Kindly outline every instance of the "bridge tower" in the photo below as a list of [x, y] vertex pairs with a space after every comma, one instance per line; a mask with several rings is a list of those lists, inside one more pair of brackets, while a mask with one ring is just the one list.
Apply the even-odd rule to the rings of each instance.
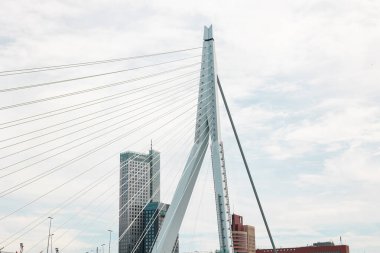
[[224, 158], [223, 143], [222, 144], [219, 122], [219, 108], [217, 86], [217, 73], [214, 41], [212, 27], [204, 27], [204, 35], [201, 70], [199, 89], [197, 114], [194, 143], [189, 156], [182, 175], [163, 223], [152, 252], [155, 253], [171, 253], [174, 245], [196, 181], [210, 140], [210, 144], [212, 164], [217, 219], [219, 236], [220, 250], [221, 253], [233, 253], [231, 226], [231, 219], [228, 192], [227, 181]]

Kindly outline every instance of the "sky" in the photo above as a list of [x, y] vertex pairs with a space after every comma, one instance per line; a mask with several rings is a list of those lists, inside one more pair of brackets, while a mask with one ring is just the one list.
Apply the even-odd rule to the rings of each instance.
[[[97, 0], [90, 1], [58, 0], [41, 1], [1, 0], [0, 5], [0, 71], [135, 56], [202, 46], [203, 25], [213, 25], [219, 75], [277, 247], [297, 247], [323, 241], [348, 244], [352, 253], [376, 253], [380, 246], [380, 87], [380, 1], [363, 0], [201, 1], [141, 1]], [[69, 196], [89, 184], [97, 188], [81, 196], [81, 200], [62, 209], [53, 219], [53, 229], [62, 223], [65, 233], [53, 243], [59, 247], [73, 241], [65, 252], [89, 252], [104, 243], [108, 243], [108, 228], [114, 231], [111, 251], [116, 252], [118, 199], [118, 152], [128, 150], [147, 152], [152, 138], [154, 147], [161, 152], [161, 200], [169, 203], [191, 146], [197, 94], [197, 85], [195, 81], [182, 90], [171, 89], [145, 108], [154, 125], [124, 139], [119, 137], [123, 130], [141, 129], [136, 118], [144, 112], [138, 105], [130, 105], [126, 120], [132, 115], [136, 121], [116, 131], [111, 129], [120, 117], [97, 125], [95, 129], [105, 125], [112, 133], [85, 145], [18, 173], [0, 179], [1, 191], [55, 166], [112, 138], [120, 138], [117, 143], [70, 166], [14, 193], [0, 198], [0, 213], [3, 217], [71, 177], [76, 177], [74, 181], [16, 213], [0, 220], [0, 245], [36, 218], [46, 217]], [[185, 60], [154, 68], [49, 86], [0, 94], [0, 107], [133, 78], [178, 66], [193, 65], [175, 72], [185, 74], [199, 69], [200, 48], [189, 51], [146, 59], [80, 68], [13, 76], [0, 76], [1, 89], [77, 77], [185, 58]], [[211, 166], [210, 159], [206, 158], [180, 231], [180, 252], [215, 250], [218, 246]], [[232, 211], [243, 216], [245, 223], [256, 226], [256, 247], [269, 248], [270, 244], [224, 109], [220, 103], [222, 137], [224, 142], [231, 207]], [[119, 86], [68, 98], [0, 111], [1, 123], [126, 90]], [[14, 252], [20, 242], [24, 242], [26, 252], [39, 252], [46, 247], [48, 220], [44, 218], [38, 226], [10, 244], [5, 250]], [[1, 130], [1, 140], [55, 123], [102, 109], [102, 104], [84, 110]], [[30, 150], [31, 145], [41, 143], [40, 139], [1, 150], [1, 157], [26, 148], [20, 156], [2, 159], [2, 167], [72, 140], [67, 137]], [[176, 108], [186, 116], [170, 125], [158, 112]], [[89, 173], [77, 178], [78, 173], [100, 161], [111, 153], [117, 155]], [[116, 172], [101, 181], [93, 181], [111, 168]], [[127, 89], [138, 88], [148, 80], [128, 84]], [[160, 87], [141, 94], [158, 94]], [[94, 198], [96, 205], [83, 209]], [[39, 241], [38, 245], [29, 251], [28, 247]], [[14, 141], [1, 141], [1, 147]], [[114, 186], [109, 193], [101, 196], [104, 191]], [[127, 98], [142, 99], [137, 94]], [[165, 126], [151, 134], [160, 124]], [[23, 167], [18, 163], [11, 171]], [[9, 170], [2, 169], [1, 176]], [[70, 223], [63, 224], [71, 216]], [[64, 231], [57, 230], [57, 236]]]

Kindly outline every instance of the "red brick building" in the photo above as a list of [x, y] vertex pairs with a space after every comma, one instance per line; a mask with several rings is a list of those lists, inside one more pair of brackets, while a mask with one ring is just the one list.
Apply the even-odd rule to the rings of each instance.
[[253, 226], [245, 225], [243, 223], [243, 217], [235, 214], [233, 214], [232, 217], [232, 235], [234, 252], [237, 253], [255, 253], [255, 229]]
[[[335, 245], [332, 243], [327, 242], [329, 243], [314, 243], [313, 246], [300, 247], [288, 248], [281, 248], [277, 249], [277, 253], [349, 253], [349, 246], [345, 245]], [[271, 249], [258, 249], [257, 248], [256, 253], [271, 253], [274, 251]]]

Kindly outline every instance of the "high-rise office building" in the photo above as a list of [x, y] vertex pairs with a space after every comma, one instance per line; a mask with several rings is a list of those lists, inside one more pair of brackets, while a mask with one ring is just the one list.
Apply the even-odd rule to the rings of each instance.
[[[131, 253], [142, 237], [144, 228], [143, 219], [143, 211], [144, 209], [150, 201], [160, 201], [160, 153], [151, 149], [148, 154], [145, 154], [133, 152], [125, 152], [120, 154], [120, 180], [119, 215], [119, 237], [123, 236], [119, 243], [119, 253]], [[143, 244], [141, 243], [135, 250], [136, 253], [143, 253]]]
[[233, 214], [232, 217], [232, 226], [231, 224], [232, 230], [233, 243], [234, 251], [236, 253], [254, 253], [256, 252], [255, 243], [255, 228], [252, 226], [248, 225], [244, 225], [243, 221], [243, 217], [235, 214]]
[[[160, 228], [164, 219], [169, 206], [170, 205], [158, 202], [150, 202], [144, 210], [144, 218], [143, 216], [145, 231], [146, 234], [144, 238], [144, 246], [143, 253], [150, 253], [153, 247], [158, 234]], [[179, 249], [178, 236], [176, 242], [176, 243], [173, 249], [172, 253], [178, 253]]]

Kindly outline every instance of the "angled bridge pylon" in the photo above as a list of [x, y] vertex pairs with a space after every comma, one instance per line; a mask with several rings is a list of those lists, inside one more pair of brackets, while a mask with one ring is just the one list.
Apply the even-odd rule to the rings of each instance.
[[217, 85], [217, 74], [214, 42], [212, 26], [204, 28], [204, 35], [201, 71], [199, 87], [198, 103], [196, 123], [194, 143], [178, 185], [154, 246], [151, 253], [171, 253], [176, 241], [179, 230], [184, 216], [208, 146], [210, 142], [216, 209], [219, 236], [220, 250], [221, 253], [233, 253], [231, 226], [231, 220], [227, 182], [224, 159], [223, 145], [220, 132], [219, 119]]

